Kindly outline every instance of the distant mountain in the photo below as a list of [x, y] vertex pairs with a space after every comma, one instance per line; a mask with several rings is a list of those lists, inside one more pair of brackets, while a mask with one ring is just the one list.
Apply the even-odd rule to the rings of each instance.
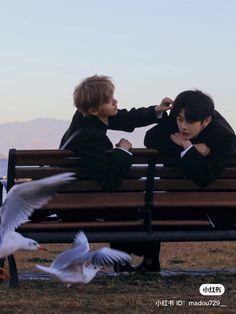
[[[48, 118], [44, 118], [23, 122], [17, 122], [0, 124], [0, 159], [8, 157], [8, 152], [10, 148], [23, 149], [54, 149], [58, 148], [61, 138], [64, 133], [70, 124], [70, 120], [64, 120]], [[117, 131], [108, 131], [108, 135], [114, 145], [123, 137], [128, 139], [133, 145], [133, 147], [143, 147], [143, 140], [146, 130], [152, 126], [148, 126], [150, 127], [136, 129], [134, 133], [129, 133]]]
[[8, 152], [10, 148], [22, 149], [26, 149], [57, 148], [60, 142], [60, 139], [67, 128], [68, 128], [70, 121], [65, 120], [53, 119], [49, 118], [47, 119], [37, 119], [29, 121], [23, 122], [17, 122], [0, 124], [0, 157], [4, 157], [8, 156]]

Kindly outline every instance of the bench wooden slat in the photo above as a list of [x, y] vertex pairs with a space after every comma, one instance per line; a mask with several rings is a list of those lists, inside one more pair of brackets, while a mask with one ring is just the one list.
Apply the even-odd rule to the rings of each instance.
[[[16, 179], [23, 178], [28, 178], [37, 179], [56, 174], [67, 172], [75, 172], [77, 175], [78, 179], [86, 179], [90, 177], [87, 172], [84, 168], [76, 167], [69, 168], [61, 167], [53, 167], [45, 166], [41, 167], [37, 166], [32, 167], [28, 166], [30, 167], [16, 167], [15, 173], [15, 177]], [[127, 178], [138, 178], [146, 176], [147, 166], [133, 166], [130, 170], [127, 175]]]
[[202, 208], [208, 207], [206, 208], [229, 208], [236, 209], [236, 192], [220, 192], [214, 193], [208, 192], [204, 192], [198, 191], [200, 192], [180, 192], [182, 193], [175, 192], [171, 192], [165, 193], [167, 192], [154, 193], [154, 199], [153, 203], [155, 208], [163, 207], [174, 208], [180, 208], [180, 207], [184, 208], [188, 207], [195, 208], [203, 207]]
[[[80, 158], [75, 156], [72, 151], [68, 150], [18, 150], [15, 152], [16, 164], [19, 165], [43, 165], [41, 164], [53, 165], [57, 164], [60, 165], [64, 164], [67, 159], [71, 161], [74, 165], [73, 159], [76, 159], [78, 163]], [[135, 163], [147, 163], [151, 158], [155, 158], [157, 162], [163, 162], [163, 157], [154, 150], [150, 149], [147, 155], [147, 149], [139, 148], [131, 150], [134, 156]], [[70, 162], [67, 163], [70, 164]]]
[[70, 168], [50, 167], [44, 166], [46, 167], [38, 167], [34, 166], [36, 167], [22, 167], [16, 168], [15, 174], [15, 178], [17, 179], [22, 178], [30, 178], [33, 180], [38, 179], [57, 174], [68, 172], [76, 172], [79, 170], [76, 168]]
[[189, 220], [185, 219], [187, 220], [152, 220], [152, 225], [155, 226], [170, 226], [176, 227], [176, 226], [180, 227], [193, 226], [210, 226], [210, 224], [208, 220]]
[[37, 159], [41, 157], [50, 159], [52, 156], [53, 158], [57, 156], [61, 158], [62, 157], [73, 157], [74, 155], [74, 153], [70, 150], [49, 149], [34, 149], [32, 150], [28, 149], [26, 150], [16, 150], [15, 155], [17, 160], [18, 159], [29, 158], [30, 160], [33, 156], [34, 157]]
[[[161, 242], [175, 242], [210, 241], [234, 241], [236, 237], [236, 230], [196, 230], [161, 230], [155, 231], [151, 234], [149, 234], [145, 231], [127, 230], [129, 231], [122, 230], [122, 232], [119, 230], [113, 232], [104, 230], [90, 230], [86, 231], [86, 235], [90, 243], [118, 242], [122, 241], [127, 242], [136, 242], [155, 243], [156, 241]], [[61, 232], [60, 230], [55, 232], [35, 231], [25, 231], [21, 234], [26, 237], [32, 238], [41, 243], [71, 243], [74, 239], [75, 235], [78, 230], [74, 230], [65, 232]]]
[[209, 191], [209, 190], [216, 191], [236, 191], [236, 179], [218, 179], [211, 184], [203, 188], [200, 188], [197, 186], [190, 180], [182, 178], [183, 179], [166, 179], [160, 178], [159, 180], [155, 180], [154, 186], [155, 190], [164, 191], [192, 191], [196, 190]]
[[[69, 150], [47, 149], [41, 149], [37, 150], [16, 150], [14, 156], [16, 161], [16, 165], [41, 165], [43, 164], [54, 165], [58, 162], [58, 165], [63, 165], [63, 163], [70, 165], [70, 160], [72, 165], [75, 165], [74, 161], [75, 159], [77, 163], [80, 158], [75, 156], [73, 152]], [[155, 150], [151, 149], [140, 148], [136, 148], [131, 150], [137, 163], [146, 163], [151, 160], [155, 160], [156, 164], [157, 163], [163, 164], [165, 162], [166, 166], [174, 163], [170, 161], [168, 161]], [[236, 154], [234, 154], [230, 162], [229, 167], [231, 166], [236, 167]]]
[[[143, 226], [144, 223], [143, 220], [133, 220], [131, 221], [87, 221], [77, 222], [79, 221], [71, 222], [62, 222], [64, 223], [56, 222], [50, 222], [30, 223], [26, 223], [22, 225], [18, 228], [18, 231], [35, 230], [62, 230], [73, 229], [78, 230], [86, 228], [112, 228], [116, 227], [119, 228], [134, 227], [138, 227]], [[176, 227], [199, 226], [209, 226], [209, 222], [205, 220], [153, 220], [153, 226], [163, 227], [170, 226]]]
[[31, 156], [26, 156], [20, 159], [18, 158], [16, 161], [17, 166], [41, 166], [45, 165], [54, 166], [69, 166], [74, 167], [79, 165], [80, 163], [80, 158], [78, 157], [70, 157], [64, 158], [61, 156], [60, 155], [56, 156], [50, 156], [50, 158], [46, 157], [48, 156], [40, 156], [39, 157], [35, 156], [32, 158], [29, 157]]
[[59, 223], [61, 222], [55, 223], [49, 222], [31, 223], [27, 223], [20, 226], [19, 230], [46, 230], [61, 229], [59, 230], [75, 229], [79, 230], [84, 228], [88, 228], [119, 227], [124, 227], [133, 226], [131, 227], [143, 226], [143, 221], [141, 220], [135, 220], [131, 221], [87, 221], [77, 222], [79, 221], [71, 222], [67, 222]]
[[[25, 167], [21, 166], [16, 168], [15, 175], [16, 178], [30, 178], [35, 179], [56, 174], [66, 172], [76, 172], [78, 177], [82, 179], [88, 178], [88, 173], [85, 169], [78, 166], [66, 167], [62, 166], [62, 167], [55, 166], [48, 167], [50, 166], [42, 166], [32, 166], [34, 167], [29, 166]], [[184, 176], [183, 170], [180, 168], [157, 166], [155, 170], [155, 177], [170, 178], [176, 179], [181, 178], [181, 180]], [[127, 178], [137, 177], [141, 177], [146, 176], [147, 165], [133, 165], [129, 172], [127, 174]], [[236, 168], [226, 168], [220, 177], [221, 178], [236, 178]]]
[[[76, 181], [71, 184], [63, 189], [64, 194], [65, 193], [86, 192], [101, 192], [102, 188], [95, 181], [91, 180], [92, 181], [86, 180], [82, 180], [80, 181]], [[146, 180], [142, 179], [138, 180], [131, 179], [129, 180], [124, 180], [118, 190], [122, 192], [123, 191], [143, 191], [145, 188]], [[23, 179], [18, 179], [15, 183], [15, 184], [19, 184], [30, 181], [26, 178], [21, 178]]]
[[101, 208], [105, 209], [114, 208], [140, 208], [144, 207], [144, 192], [130, 192], [124, 193], [120, 192], [114, 193], [108, 193], [103, 192], [99, 193], [90, 193], [72, 194], [74, 193], [60, 194], [58, 195], [46, 205], [42, 209], [72, 209]]
[[[66, 187], [64, 191], [67, 192], [89, 192], [87, 191], [93, 192], [98, 191], [102, 191], [102, 188], [94, 181], [83, 180], [81, 181], [77, 181]], [[145, 188], [145, 184], [146, 180], [141, 180], [143, 179], [137, 180], [131, 179], [129, 180], [124, 180], [119, 188], [119, 191], [143, 191]]]
[[[166, 167], [161, 166], [157, 166], [155, 169], [155, 175], [156, 177], [171, 178], [183, 178], [184, 176], [184, 174], [183, 169], [182, 169], [178, 167], [172, 167], [164, 166]], [[225, 171], [221, 174], [220, 178], [236, 178], [236, 168], [229, 167], [224, 170]]]

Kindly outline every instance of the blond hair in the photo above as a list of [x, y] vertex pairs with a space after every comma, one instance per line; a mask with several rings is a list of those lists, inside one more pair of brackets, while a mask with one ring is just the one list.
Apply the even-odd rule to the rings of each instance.
[[113, 95], [114, 91], [114, 86], [109, 76], [101, 76], [95, 75], [85, 79], [75, 88], [74, 95], [74, 104], [76, 108], [84, 114], [88, 114], [89, 109], [96, 109], [103, 104], [108, 102]]

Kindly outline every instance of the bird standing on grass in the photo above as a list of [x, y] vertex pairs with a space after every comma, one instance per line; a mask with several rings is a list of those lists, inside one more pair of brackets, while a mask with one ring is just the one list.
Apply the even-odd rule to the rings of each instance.
[[72, 283], [83, 283], [85, 284], [91, 281], [96, 275], [102, 266], [108, 265], [112, 265], [117, 262], [131, 261], [131, 257], [127, 253], [117, 250], [104, 247], [100, 249], [93, 251], [89, 251], [89, 244], [84, 232], [81, 231], [76, 234], [72, 248], [58, 255], [49, 267], [47, 267], [40, 265], [36, 265], [37, 268], [56, 277], [58, 279], [63, 282], [71, 284]]
[[[66, 173], [55, 175], [45, 178], [28, 182], [13, 186], [10, 190], [0, 210], [0, 258], [4, 258], [12, 254], [18, 250], [33, 250], [42, 249], [38, 243], [32, 239], [26, 238], [14, 230], [27, 219], [32, 214], [34, 210], [40, 208], [48, 202], [55, 195], [57, 190], [74, 180], [73, 173]], [[0, 278], [5, 276], [3, 274], [4, 269], [0, 268]]]

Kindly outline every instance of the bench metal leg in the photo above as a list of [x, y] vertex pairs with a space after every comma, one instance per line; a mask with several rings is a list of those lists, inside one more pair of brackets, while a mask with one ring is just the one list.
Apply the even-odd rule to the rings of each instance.
[[[0, 261], [0, 268], [3, 268], [5, 263], [5, 258], [1, 258]], [[2, 281], [3, 280], [0, 280], [0, 284]]]
[[13, 255], [9, 255], [11, 256], [8, 256], [8, 261], [10, 277], [10, 287], [13, 288], [19, 288], [18, 273], [16, 264], [15, 259]]
[[1, 258], [0, 261], [0, 266], [1, 268], [4, 267], [5, 259], [6, 258]]
[[0, 206], [2, 206], [3, 198], [3, 185], [1, 181], [0, 183]]

